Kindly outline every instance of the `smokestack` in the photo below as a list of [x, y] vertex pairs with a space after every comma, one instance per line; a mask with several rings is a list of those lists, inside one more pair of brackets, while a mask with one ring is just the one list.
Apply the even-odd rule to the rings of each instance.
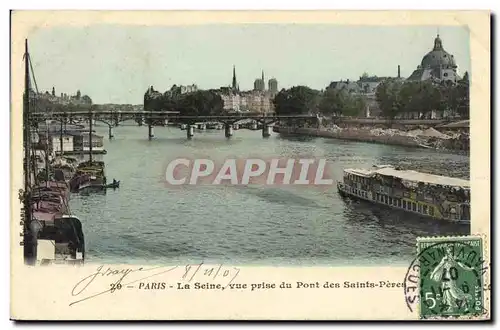
[[400, 78], [400, 65], [398, 65], [398, 76], [396, 77]]

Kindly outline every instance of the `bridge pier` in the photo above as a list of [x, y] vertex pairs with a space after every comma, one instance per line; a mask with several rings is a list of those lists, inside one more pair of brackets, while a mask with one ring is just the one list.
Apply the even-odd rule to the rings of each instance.
[[114, 137], [113, 132], [112, 126], [110, 124], [108, 128], [109, 135], [108, 133], [108, 135], [110, 140]]
[[252, 124], [252, 128], [253, 130], [257, 130], [258, 129], [258, 125], [257, 122], [253, 122]]
[[150, 125], [152, 124], [148, 125], [148, 139], [151, 140], [154, 136], [154, 129], [152, 125]]
[[239, 130], [239, 124], [235, 123], [234, 125], [233, 123], [233, 129], [235, 130]]
[[231, 124], [227, 123], [224, 126], [225, 132], [225, 136], [226, 138], [230, 138], [233, 134], [233, 126]]
[[190, 141], [194, 135], [194, 133], [195, 125], [188, 125], [186, 131], [187, 137]]
[[271, 126], [266, 124], [264, 126], [263, 124], [262, 131], [262, 137], [266, 138], [269, 137], [270, 137], [271, 133]]

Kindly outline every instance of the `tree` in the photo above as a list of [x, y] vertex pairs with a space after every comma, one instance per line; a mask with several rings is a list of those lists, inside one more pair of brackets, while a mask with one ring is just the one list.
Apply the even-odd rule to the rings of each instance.
[[83, 103], [90, 104], [92, 104], [92, 100], [88, 95], [84, 95], [83, 97], [82, 95], [82, 99]]
[[457, 91], [456, 90], [457, 98], [457, 111], [460, 116], [464, 118], [470, 118], [470, 97], [469, 76], [466, 71], [463, 78], [457, 83], [456, 87]]
[[[178, 111], [181, 115], [192, 116], [217, 115], [222, 113], [224, 103], [220, 95], [216, 92], [212, 90], [199, 90], [195, 92], [182, 94], [179, 86], [173, 85], [171, 89], [162, 94], [154, 90], [152, 86], [147, 91], [144, 96], [144, 109], [147, 111], [156, 111], [160, 112], [165, 111]], [[156, 115], [154, 119], [146, 119], [146, 123], [152, 123], [152, 124], [164, 122], [160, 115]], [[160, 116], [160, 119], [156, 118]]]
[[401, 115], [405, 112], [416, 112], [420, 111], [420, 108], [418, 92], [420, 87], [420, 82], [408, 82], [403, 84], [399, 92], [399, 100], [401, 107]]
[[344, 100], [344, 106], [342, 111], [343, 115], [348, 116], [364, 116], [364, 115], [366, 108], [366, 100], [363, 96], [359, 95], [354, 95], [348, 94], [346, 98]]
[[428, 81], [424, 81], [420, 83], [420, 87], [418, 91], [418, 99], [420, 108], [419, 112], [423, 114], [424, 116], [436, 108], [438, 102], [439, 96], [435, 86], [434, 86], [432, 82]]
[[296, 86], [289, 89], [282, 89], [275, 97], [273, 101], [275, 108], [276, 114], [288, 115], [297, 114], [316, 113], [318, 110], [319, 96], [319, 92], [308, 87], [304, 86]]
[[330, 115], [339, 116], [342, 114], [344, 105], [344, 93], [339, 91], [334, 88], [326, 88], [322, 95], [321, 99], [318, 106], [320, 112], [324, 115]]
[[395, 80], [391, 79], [387, 79], [378, 85], [376, 91], [376, 99], [382, 112], [383, 116], [389, 119], [393, 119], [402, 112], [403, 100], [400, 99], [400, 92], [402, 87], [401, 83]]

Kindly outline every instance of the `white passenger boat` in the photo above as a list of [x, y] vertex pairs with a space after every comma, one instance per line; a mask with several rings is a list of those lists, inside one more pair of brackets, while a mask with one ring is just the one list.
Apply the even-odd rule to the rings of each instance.
[[469, 223], [470, 219], [470, 181], [461, 179], [436, 175], [409, 170], [401, 170], [389, 165], [375, 166], [370, 169], [344, 169], [343, 182], [338, 182], [337, 186], [339, 193], [343, 196], [355, 198], [425, 216], [440, 220]]

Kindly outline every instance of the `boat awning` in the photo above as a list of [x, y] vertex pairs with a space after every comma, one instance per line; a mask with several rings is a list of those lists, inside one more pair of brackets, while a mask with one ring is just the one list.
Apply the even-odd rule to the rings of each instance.
[[373, 174], [373, 170], [363, 169], [346, 169], [345, 172], [351, 174], [358, 176], [365, 177], [371, 177]]
[[37, 211], [33, 212], [33, 218], [39, 221], [41, 221], [54, 222], [54, 221], [56, 217], [56, 213], [40, 212], [35, 212]]
[[374, 171], [378, 174], [385, 176], [397, 177], [403, 180], [412, 181], [417, 183], [419, 182], [443, 186], [452, 186], [464, 188], [470, 188], [470, 181], [457, 178], [448, 177], [436, 175], [408, 170], [396, 170], [396, 169], [387, 167]]

